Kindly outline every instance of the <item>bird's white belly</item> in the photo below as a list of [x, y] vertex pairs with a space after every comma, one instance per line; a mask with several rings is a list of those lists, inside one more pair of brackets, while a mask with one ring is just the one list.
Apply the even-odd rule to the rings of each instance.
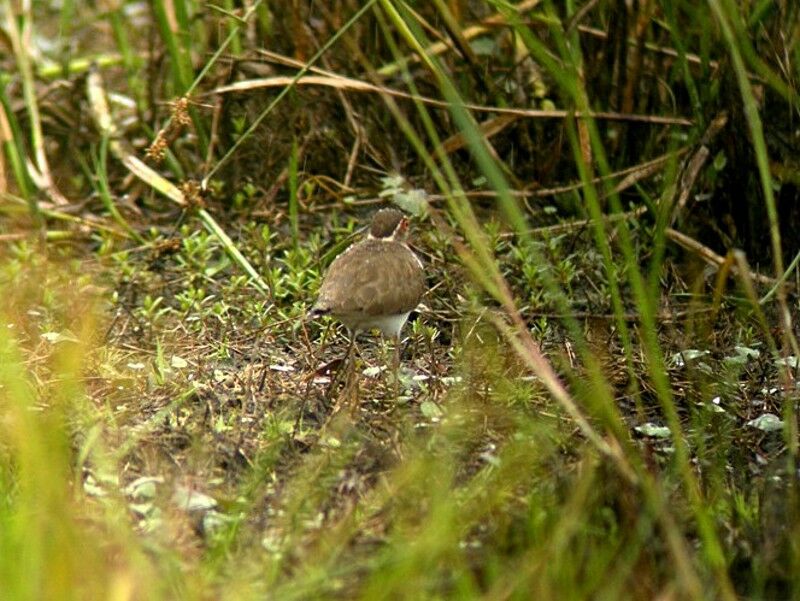
[[376, 316], [364, 315], [345, 315], [335, 316], [351, 330], [355, 332], [362, 332], [374, 329], [379, 329], [386, 337], [399, 337], [401, 331], [411, 312], [406, 312], [401, 314]]

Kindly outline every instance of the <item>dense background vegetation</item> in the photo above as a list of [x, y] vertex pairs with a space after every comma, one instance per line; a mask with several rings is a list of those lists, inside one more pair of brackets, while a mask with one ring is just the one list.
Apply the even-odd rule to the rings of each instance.
[[[0, 4], [0, 527], [0, 589], [3, 599], [348, 598], [621, 599], [800, 598], [797, 399], [798, 220], [800, 216], [800, 6], [792, 0], [509, 2], [498, 0], [367, 1], [169, 0], [98, 2], [5, 0]], [[305, 319], [325, 268], [378, 206], [396, 204], [414, 215], [412, 246], [424, 260], [430, 290], [406, 329], [398, 398], [387, 343], [363, 340], [352, 381], [331, 385], [331, 375], [348, 341], [334, 323]]]

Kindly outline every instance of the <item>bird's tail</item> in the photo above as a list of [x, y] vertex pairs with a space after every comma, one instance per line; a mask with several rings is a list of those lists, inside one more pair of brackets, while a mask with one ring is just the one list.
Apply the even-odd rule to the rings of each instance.
[[307, 318], [315, 318], [320, 316], [325, 315], [330, 313], [330, 308], [316, 304], [307, 312]]

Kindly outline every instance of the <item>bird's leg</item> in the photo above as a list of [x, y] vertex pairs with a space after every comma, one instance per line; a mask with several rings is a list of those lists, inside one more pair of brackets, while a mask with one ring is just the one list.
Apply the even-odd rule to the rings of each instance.
[[356, 341], [357, 333], [355, 332], [350, 332], [350, 339], [344, 359], [345, 363], [347, 363], [350, 361], [350, 357], [356, 345]]
[[[339, 382], [342, 375], [348, 376], [349, 371], [348, 367], [351, 362], [351, 355], [354, 348], [356, 339], [356, 332], [349, 331], [349, 336], [350, 340], [346, 351], [341, 363], [332, 378], [325, 396], [327, 400], [329, 399]], [[347, 384], [347, 378], [344, 383]]]
[[400, 341], [399, 334], [393, 337], [394, 345], [393, 361], [394, 383], [394, 392], [395, 402], [399, 401], [400, 387]]
[[358, 381], [357, 362], [359, 349], [356, 343], [354, 347], [356, 355], [348, 362], [346, 379], [343, 391], [343, 395], [344, 401], [349, 408], [351, 417], [355, 418], [358, 412], [359, 401], [358, 388]]
[[359, 350], [356, 339], [357, 337], [357, 332], [351, 332], [351, 341], [346, 355], [344, 364], [340, 366], [340, 370], [344, 372], [344, 382], [341, 395], [334, 410], [334, 413], [338, 412], [343, 406], [348, 408], [351, 417], [356, 417], [358, 408], [358, 378], [356, 369]]

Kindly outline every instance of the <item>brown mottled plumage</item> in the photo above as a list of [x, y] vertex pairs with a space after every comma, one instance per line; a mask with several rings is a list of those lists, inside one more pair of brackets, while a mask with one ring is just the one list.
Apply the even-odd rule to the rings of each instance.
[[413, 252], [401, 239], [407, 228], [408, 222], [401, 212], [394, 209], [384, 209], [374, 214], [368, 238], [351, 246], [333, 261], [323, 281], [317, 301], [312, 310], [312, 314], [330, 314], [356, 333], [378, 328], [384, 335], [397, 337], [411, 312], [419, 303], [426, 289], [422, 264]]

